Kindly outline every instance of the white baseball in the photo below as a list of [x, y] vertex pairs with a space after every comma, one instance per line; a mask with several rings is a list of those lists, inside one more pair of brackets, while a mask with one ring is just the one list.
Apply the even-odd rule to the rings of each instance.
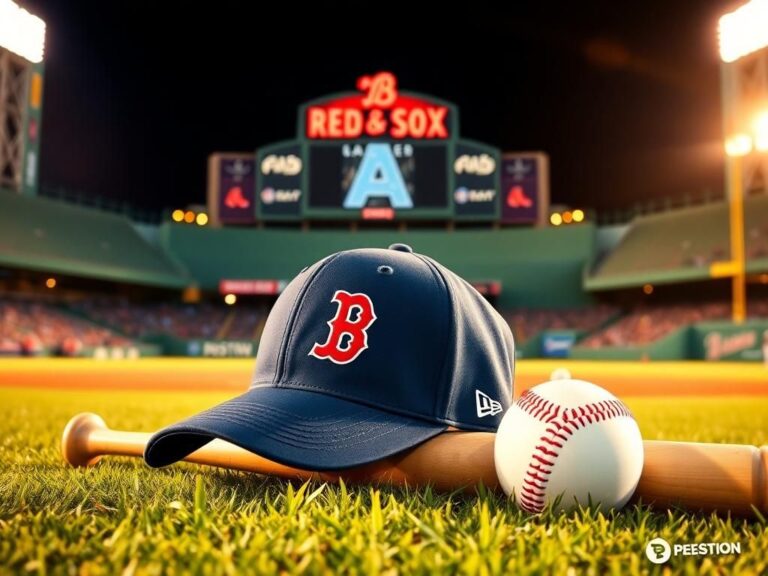
[[552, 371], [549, 378], [551, 381], [556, 380], [562, 380], [566, 379], [569, 380], [572, 378], [571, 374], [567, 368], [559, 367]]
[[638, 425], [625, 405], [609, 392], [589, 382], [569, 378], [544, 383], [525, 392], [504, 415], [495, 439], [495, 466], [500, 483], [506, 495], [514, 495], [519, 506], [529, 513], [539, 513], [547, 503], [562, 495], [559, 508], [564, 511], [578, 504], [599, 504], [603, 511], [624, 506], [632, 495], [638, 483], [643, 465], [643, 444]]

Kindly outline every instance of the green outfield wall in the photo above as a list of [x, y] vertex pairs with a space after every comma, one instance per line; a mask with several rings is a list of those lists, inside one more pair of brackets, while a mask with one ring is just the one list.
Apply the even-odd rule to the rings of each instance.
[[502, 281], [502, 291], [496, 303], [499, 307], [540, 307], [557, 308], [576, 307], [591, 303], [590, 297], [582, 289], [582, 274], [593, 254], [596, 229], [591, 225], [541, 229], [457, 230], [367, 231], [252, 229], [224, 228], [205, 228], [167, 223], [160, 227], [160, 241], [165, 251], [173, 255], [204, 290], [216, 290], [220, 279], [267, 279], [290, 280], [304, 267], [332, 253], [348, 249], [367, 247], [385, 248], [393, 243], [402, 242], [411, 245], [418, 252], [434, 258], [470, 281]]
[[577, 345], [570, 349], [570, 359], [609, 360], [682, 360], [690, 357], [690, 327], [686, 326], [655, 342], [646, 345], [630, 346], [615, 346], [596, 348], [589, 348]]
[[[763, 360], [763, 344], [768, 334], [768, 319], [762, 320], [752, 320], [740, 325], [735, 325], [729, 322], [707, 322], [694, 325], [691, 329], [691, 357], [709, 360], [748, 361], [756, 361]], [[768, 381], [768, 373], [765, 380]]]

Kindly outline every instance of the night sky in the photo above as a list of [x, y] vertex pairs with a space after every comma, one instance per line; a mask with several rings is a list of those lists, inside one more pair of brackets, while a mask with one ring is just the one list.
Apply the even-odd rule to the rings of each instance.
[[149, 210], [205, 202], [206, 158], [213, 151], [251, 151], [262, 145], [295, 136], [298, 104], [328, 93], [353, 89], [356, 77], [385, 69], [396, 73], [401, 89], [428, 93], [459, 105], [462, 136], [498, 146], [504, 151], [543, 150], [551, 156], [552, 201], [600, 209], [623, 207], [661, 197], [722, 193], [723, 170], [719, 71], [716, 36], [717, 17], [741, 3], [709, 0], [669, 1], [514, 2], [502, 12], [498, 2], [439, 3], [363, 2], [279, 3], [265, 11], [265, 3], [186, 3], [175, 13], [164, 2], [62, 2], [58, 0], [20, 0], [23, 6], [47, 22], [46, 73], [41, 168], [41, 183], [109, 197]]

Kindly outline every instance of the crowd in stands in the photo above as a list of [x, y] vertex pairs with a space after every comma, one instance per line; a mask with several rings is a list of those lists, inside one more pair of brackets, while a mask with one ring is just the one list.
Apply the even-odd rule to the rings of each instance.
[[[258, 340], [269, 312], [267, 304], [241, 304], [231, 307], [216, 303], [138, 303], [123, 299], [109, 298], [84, 300], [68, 309], [48, 303], [0, 296], [0, 354], [34, 354], [44, 352], [72, 354], [80, 347], [127, 346], [135, 344], [134, 340], [151, 335], [166, 334], [185, 339]], [[644, 305], [623, 314], [617, 307], [603, 305], [567, 310], [539, 309], [516, 309], [502, 312], [519, 344], [546, 330], [570, 329], [582, 331], [588, 334], [578, 345], [590, 348], [643, 345], [665, 337], [684, 325], [704, 321], [729, 319], [731, 313], [730, 302], [717, 301], [706, 303], [650, 306]], [[748, 315], [752, 318], [768, 318], [768, 299], [756, 299], [749, 302]]]
[[501, 312], [511, 328], [516, 342], [523, 343], [544, 330], [551, 330], [570, 329], [590, 332], [598, 328], [619, 313], [616, 308], [605, 305], [598, 305], [577, 309], [554, 310], [550, 309], [518, 309]]
[[753, 259], [768, 258], [768, 221], [761, 225], [753, 226], [746, 231], [746, 255], [747, 259]]
[[152, 335], [167, 334], [183, 339], [241, 339], [250, 340], [258, 338], [257, 332], [267, 312], [264, 307], [241, 305], [231, 308], [224, 305], [203, 302], [194, 304], [156, 303], [139, 303], [131, 302], [126, 299], [105, 299], [84, 301], [76, 305], [77, 310], [91, 318], [110, 326], [132, 337], [139, 338]]
[[132, 344], [130, 340], [113, 331], [72, 315], [54, 306], [39, 302], [2, 298], [0, 302], [0, 354], [16, 354], [20, 353], [33, 354], [41, 353], [45, 350], [75, 354], [83, 347], [118, 346], [126, 346]]
[[[731, 305], [728, 301], [682, 305], [643, 306], [623, 316], [615, 322], [590, 335], [578, 344], [590, 348], [600, 348], [610, 346], [626, 346], [647, 344], [669, 335], [677, 329], [688, 324], [705, 321], [726, 320], [731, 317]], [[748, 316], [752, 318], [768, 318], [768, 300], [749, 301]]]
[[101, 323], [111, 326], [132, 337], [142, 337], [159, 334], [171, 334], [181, 338], [215, 338], [226, 318], [228, 310], [221, 306], [205, 303], [187, 305], [168, 303], [139, 303], [131, 302], [126, 299], [85, 300], [75, 305], [76, 309]]
[[237, 311], [226, 331], [226, 335], [228, 339], [237, 340], [251, 340], [259, 338], [268, 314], [268, 309], [262, 308], [244, 308]]

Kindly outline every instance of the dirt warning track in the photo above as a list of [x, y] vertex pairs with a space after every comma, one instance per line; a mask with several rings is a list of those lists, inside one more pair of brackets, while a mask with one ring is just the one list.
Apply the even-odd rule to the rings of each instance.
[[[229, 391], [236, 393], [248, 389], [254, 365], [253, 359], [214, 359], [158, 358], [131, 360], [53, 359], [0, 359], [0, 386], [88, 390], [163, 390]], [[523, 360], [516, 363], [515, 394], [549, 379], [551, 371], [559, 367], [566, 367], [574, 377], [596, 383], [618, 396], [711, 395], [768, 395], [768, 370], [762, 364], [686, 362], [616, 362]]]

